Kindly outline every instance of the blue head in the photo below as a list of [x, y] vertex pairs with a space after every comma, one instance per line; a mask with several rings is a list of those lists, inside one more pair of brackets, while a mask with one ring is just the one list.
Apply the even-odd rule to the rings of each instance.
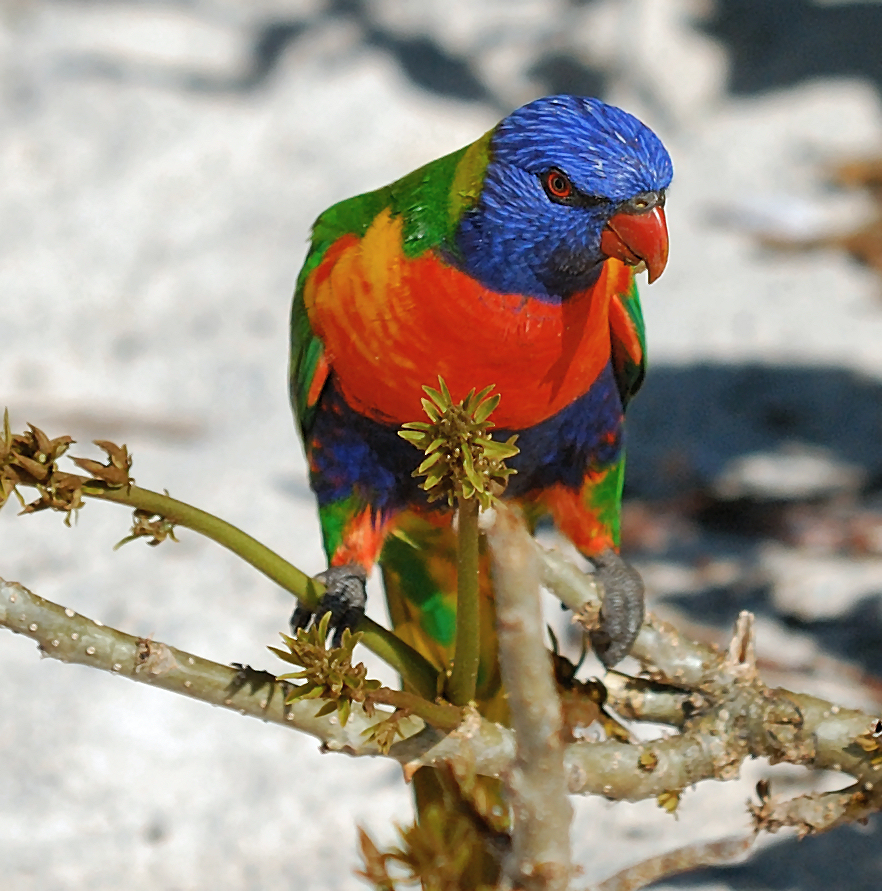
[[595, 99], [560, 95], [536, 100], [510, 114], [493, 130], [488, 164], [479, 201], [462, 218], [455, 236], [457, 253], [454, 262], [493, 290], [556, 300], [583, 289], [596, 280], [604, 260], [613, 255], [633, 265], [645, 260], [652, 280], [662, 271], [668, 252], [663, 209], [665, 190], [673, 177], [671, 159], [658, 137], [632, 115]]

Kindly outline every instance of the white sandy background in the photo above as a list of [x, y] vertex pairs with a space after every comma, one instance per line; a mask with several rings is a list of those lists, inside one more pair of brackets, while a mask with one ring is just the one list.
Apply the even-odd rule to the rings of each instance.
[[[644, 295], [653, 372], [673, 384], [648, 399], [632, 430], [634, 480], [648, 489], [664, 475], [660, 458], [681, 447], [699, 472], [722, 473], [733, 436], [751, 440], [743, 428], [716, 441], [708, 416], [726, 426], [726, 411], [692, 386], [703, 362], [729, 370], [754, 363], [861, 374], [872, 393], [882, 375], [880, 283], [838, 254], [764, 254], [733, 221], [803, 233], [845, 223], [866, 211], [860, 199], [826, 191], [817, 174], [827, 160], [882, 147], [882, 108], [874, 81], [833, 70], [738, 95], [727, 90], [730, 49], [701, 28], [716, 4], [685, 0], [466, 2], [224, 0], [164, 3], [7, 1], [0, 10], [0, 395], [17, 429], [27, 421], [79, 440], [73, 453], [98, 457], [89, 440], [106, 437], [130, 446], [137, 481], [222, 515], [313, 573], [323, 567], [314, 510], [286, 396], [288, 303], [312, 219], [334, 200], [375, 187], [476, 138], [508, 110], [565, 82], [595, 87], [657, 128], [674, 158], [677, 178], [668, 203], [673, 255], [666, 275]], [[105, 675], [39, 658], [32, 642], [0, 634], [0, 887], [14, 891], [356, 889], [355, 824], [390, 842], [393, 822], [409, 820], [409, 796], [395, 765], [320, 754], [313, 740]], [[182, 530], [179, 545], [110, 547], [128, 531], [126, 510], [90, 502], [70, 531], [54, 513], [18, 519], [13, 503], [0, 515], [0, 575], [106, 623], [219, 660], [275, 668], [267, 648], [285, 627], [291, 598], [214, 545]], [[747, 828], [744, 802], [767, 765], [748, 765], [742, 782], [688, 791], [676, 821], [654, 806], [581, 801], [573, 841], [587, 881], [688, 840], [718, 837]], [[681, 879], [664, 887], [759, 889], [878, 889], [878, 826], [801, 843], [777, 837], [749, 867]], [[882, 589], [882, 567], [868, 558], [858, 580], [828, 564], [818, 610], [834, 615]], [[758, 556], [777, 596], [803, 603], [805, 588], [792, 588], [806, 556], [780, 547]], [[761, 621], [760, 646], [814, 660], [820, 645], [771, 616]], [[689, 566], [663, 557], [643, 566], [656, 595], [700, 589]], [[828, 452], [821, 464], [833, 473], [862, 457], [870, 474], [880, 434], [875, 418], [856, 423], [857, 457]], [[834, 676], [813, 686], [845, 703], [867, 703]], [[861, 6], [875, 17], [876, 4], [788, 2], [791, 13]], [[799, 771], [778, 768], [779, 789], [798, 788]], [[830, 409], [849, 416], [836, 389]]]

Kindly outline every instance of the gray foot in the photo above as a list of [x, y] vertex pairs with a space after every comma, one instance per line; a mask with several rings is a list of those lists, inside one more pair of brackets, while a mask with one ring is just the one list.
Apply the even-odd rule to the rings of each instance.
[[605, 667], [610, 668], [627, 656], [633, 645], [644, 619], [644, 585], [639, 573], [611, 549], [592, 559], [598, 580], [602, 582], [604, 594], [600, 615], [600, 628], [590, 636], [593, 649]]
[[314, 612], [300, 605], [296, 607], [291, 617], [290, 624], [293, 632], [319, 622], [327, 612], [331, 614], [330, 627], [333, 631], [332, 646], [339, 647], [342, 642], [343, 631], [347, 629], [353, 631], [365, 612], [366, 598], [366, 573], [363, 567], [356, 564], [331, 567], [314, 577], [325, 584], [326, 590], [320, 601], [318, 609]]

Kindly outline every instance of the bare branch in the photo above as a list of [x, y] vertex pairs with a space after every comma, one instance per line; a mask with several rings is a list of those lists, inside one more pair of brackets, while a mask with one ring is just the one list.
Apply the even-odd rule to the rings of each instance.
[[841, 708], [811, 696], [766, 687], [758, 681], [752, 656], [752, 618], [742, 613], [726, 658], [717, 662], [717, 676], [707, 680], [701, 693], [711, 703], [683, 722], [682, 735], [635, 746], [613, 741], [598, 743], [576, 743], [568, 748], [566, 758], [571, 792], [600, 792], [608, 797], [634, 800], [683, 789], [702, 778], [730, 779], [737, 776], [741, 763], [748, 757], [766, 757], [773, 763], [784, 762], [845, 772], [863, 783], [863, 793], [872, 792], [882, 777], [880, 746], [874, 735], [879, 722], [863, 713]]
[[[611, 673], [608, 678], [611, 701], [619, 708], [628, 701], [636, 719], [667, 720], [683, 728], [681, 735], [634, 745], [617, 741], [577, 742], [560, 749], [570, 793], [599, 794], [614, 800], [638, 800], [678, 791], [705, 779], [729, 779], [737, 775], [742, 760], [754, 757], [843, 772], [855, 779], [845, 790], [781, 801], [766, 795], [752, 809], [757, 828], [772, 831], [791, 825], [803, 832], [818, 831], [862, 818], [882, 808], [882, 727], [876, 717], [808, 696], [737, 677], [740, 671], [750, 675], [750, 620], [742, 616], [728, 660], [706, 647], [707, 662], [716, 664], [718, 674], [699, 691], [681, 691]], [[373, 727], [389, 719], [389, 712], [376, 711], [372, 718], [356, 705], [344, 727], [333, 716], [315, 717], [323, 703], [309, 700], [283, 705], [289, 686], [267, 673], [226, 667], [154, 641], [129, 636], [34, 595], [20, 585], [0, 580], [0, 624], [37, 641], [44, 656], [85, 664], [311, 734], [321, 740], [323, 749], [357, 755], [381, 755], [381, 747], [369, 738]], [[400, 736], [386, 753], [403, 765], [408, 775], [423, 765], [461, 764], [481, 775], [503, 777], [515, 763], [515, 736], [511, 730], [486, 720], [470, 709], [464, 721], [448, 734], [412, 716], [399, 718]], [[518, 583], [527, 582], [529, 561], [515, 564]], [[700, 645], [687, 642], [687, 650], [697, 655]], [[551, 738], [553, 724], [543, 723]], [[549, 713], [541, 721], [554, 721]]]
[[773, 833], [782, 828], [789, 827], [797, 829], [800, 837], [819, 831], [826, 831], [842, 824], [864, 821], [882, 808], [882, 790], [868, 784], [855, 784], [845, 790], [799, 796], [793, 799], [781, 800], [772, 796], [764, 797], [759, 805], [749, 804], [749, 808], [754, 818], [756, 829]]
[[688, 845], [646, 860], [641, 863], [622, 871], [589, 890], [591, 891], [636, 891], [657, 880], [686, 872], [701, 867], [729, 863], [742, 857], [748, 852], [756, 836], [749, 835], [744, 837], [735, 837], [713, 842]]
[[604, 685], [607, 692], [607, 704], [623, 717], [633, 720], [646, 721], [682, 727], [686, 719], [709, 704], [699, 692], [686, 690], [641, 678], [634, 678], [613, 670], [608, 670], [604, 677]]
[[[630, 654], [640, 660], [653, 678], [683, 687], [700, 687], [717, 676], [722, 657], [717, 650], [683, 637], [673, 626], [648, 614]], [[596, 616], [601, 604], [600, 593], [591, 576], [583, 573], [557, 552], [546, 550], [536, 542], [534, 546], [539, 557], [541, 582], [578, 616], [584, 612], [591, 616]]]
[[[316, 717], [324, 702], [304, 700], [285, 705], [284, 700], [292, 686], [267, 673], [221, 665], [151, 639], [138, 638], [88, 618], [36, 595], [17, 583], [0, 580], [0, 626], [37, 641], [42, 656], [68, 663], [82, 664], [196, 699], [312, 735], [321, 741], [323, 750], [358, 756], [383, 754], [380, 746], [369, 739], [372, 729], [389, 718], [390, 713], [378, 710], [370, 717], [359, 705], [353, 708], [345, 727], [333, 716]], [[387, 754], [413, 773], [423, 762], [438, 766], [463, 760], [480, 774], [499, 777], [514, 759], [514, 736], [509, 729], [480, 718], [474, 710], [467, 710], [467, 716], [458, 729], [446, 734], [413, 717], [403, 717], [399, 724], [404, 739], [393, 744]]]
[[491, 552], [501, 673], [508, 698], [512, 725], [516, 738], [516, 760], [505, 777], [514, 814], [511, 857], [503, 867], [515, 887], [533, 891], [566, 891], [571, 876], [570, 829], [573, 812], [568, 799], [563, 759], [562, 722], [560, 703], [554, 681], [551, 661], [543, 640], [539, 574], [533, 542], [521, 519], [506, 506], [499, 504], [495, 523], [487, 533]]
[[[0, 580], [0, 625], [37, 641], [42, 655], [68, 663], [83, 664], [273, 723], [291, 727], [321, 739], [325, 750], [362, 754], [380, 754], [377, 745], [366, 740], [364, 730], [389, 717], [387, 711], [368, 718], [361, 709], [354, 709], [344, 728], [336, 718], [314, 716], [324, 703], [306, 700], [286, 705], [284, 701], [292, 686], [267, 673], [221, 665], [159, 642], [123, 633], [35, 595], [19, 584]], [[404, 728], [410, 735], [421, 729], [424, 723], [418, 719], [404, 718]]]

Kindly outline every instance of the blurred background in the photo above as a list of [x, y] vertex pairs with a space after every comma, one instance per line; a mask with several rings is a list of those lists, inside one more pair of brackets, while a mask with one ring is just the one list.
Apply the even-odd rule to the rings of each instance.
[[[99, 457], [90, 440], [103, 437], [128, 444], [139, 484], [197, 504], [242, 527], [311, 573], [323, 568], [317, 524], [286, 395], [288, 303], [313, 218], [331, 202], [381, 185], [476, 138], [507, 112], [539, 95], [563, 91], [600, 96], [637, 114], [661, 135], [677, 173], [668, 204], [672, 260], [662, 280], [643, 292], [651, 361], [648, 380], [630, 415], [625, 549], [645, 576], [653, 608], [704, 640], [723, 641], [740, 609], [755, 610], [765, 679], [875, 711], [882, 698], [882, 246], [876, 156], [882, 155], [882, 4], [852, 0], [390, 0], [1, 0], [0, 13], [0, 397], [18, 430], [28, 421], [79, 440], [73, 454]], [[33, 643], [0, 633], [0, 857], [4, 889], [36, 889], [356, 889], [355, 824], [387, 844], [410, 815], [409, 794], [395, 765], [320, 754], [314, 740], [78, 667], [38, 660]], [[127, 511], [91, 502], [70, 530], [53, 513], [17, 519], [14, 503], [0, 514], [0, 575], [103, 622], [219, 660], [276, 669], [266, 649], [286, 626], [291, 598], [214, 545], [182, 530], [179, 545], [111, 547], [129, 530]], [[743, 831], [748, 824], [744, 802], [764, 775], [780, 793], [837, 787], [843, 778], [747, 764], [740, 782], [688, 790], [675, 820], [654, 805], [580, 801], [573, 842], [588, 881], [684, 842]], [[785, 833], [765, 840], [749, 864], [684, 876], [662, 888], [879, 891], [880, 822], [800, 842]]]

